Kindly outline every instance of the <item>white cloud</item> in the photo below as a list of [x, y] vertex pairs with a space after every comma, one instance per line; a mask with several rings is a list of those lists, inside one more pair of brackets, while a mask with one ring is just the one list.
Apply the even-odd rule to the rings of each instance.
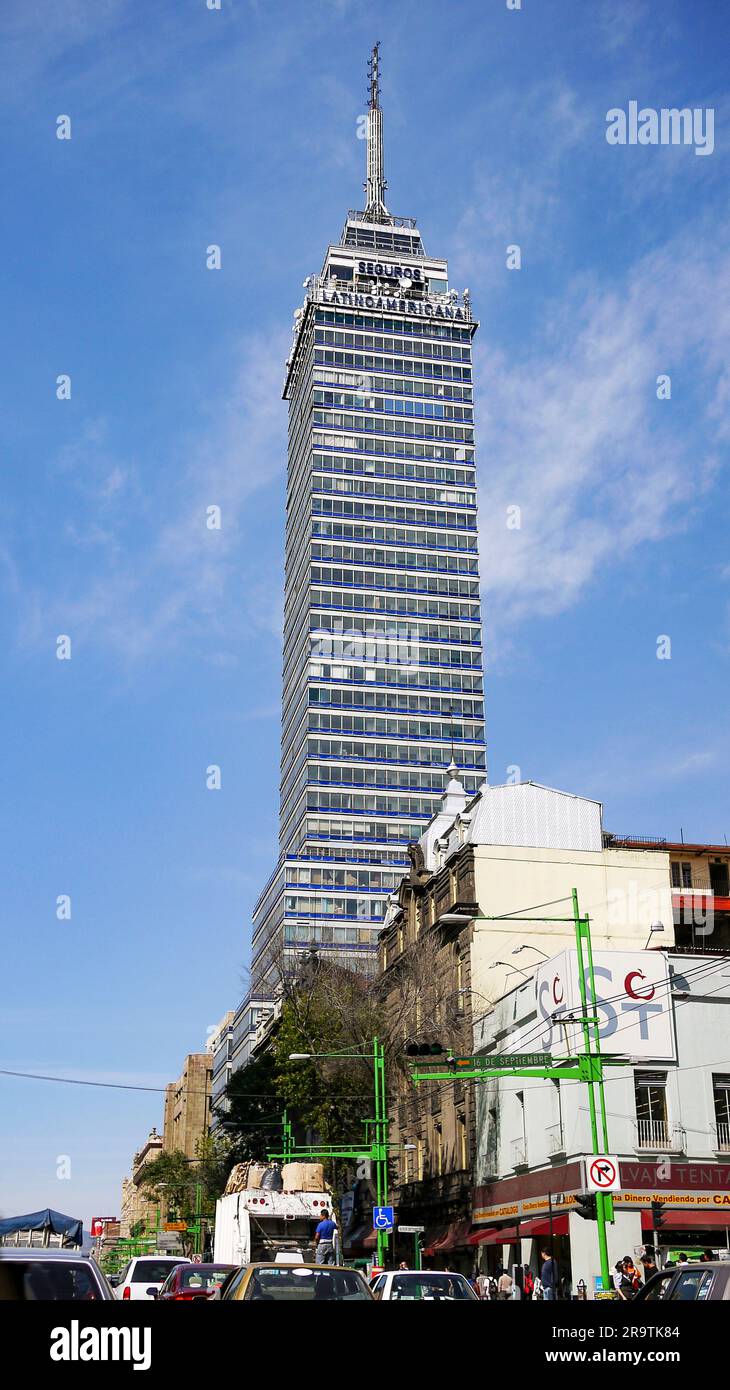
[[[162, 503], [142, 499], [138, 511], [140, 531], [130, 524], [130, 509], [118, 506], [126, 475], [124, 464], [110, 457], [110, 425], [83, 427], [79, 441], [63, 450], [61, 469], [75, 469], [88, 507], [84, 521], [71, 533], [74, 540], [99, 544], [96, 577], [49, 594], [35, 590], [25, 591], [24, 641], [48, 643], [48, 633], [67, 632], [83, 643], [109, 646], [128, 662], [159, 654], [193, 639], [224, 638], [226, 648], [247, 632], [281, 633], [281, 576], [267, 565], [265, 544], [257, 544], [255, 557], [242, 553], [241, 530], [250, 525], [255, 532], [252, 498], [286, 468], [286, 409], [281, 400], [283, 364], [289, 346], [286, 334], [254, 335], [242, 343], [235, 380], [223, 383], [219, 397], [210, 403], [208, 429], [188, 446], [188, 461], [177, 482], [174, 513], [164, 516]], [[220, 506], [223, 521], [219, 532], [206, 528], [207, 507]], [[140, 534], [148, 537], [146, 548], [140, 541]]]
[[[483, 410], [477, 414], [482, 572], [487, 625], [507, 641], [510, 628], [526, 617], [558, 614], [577, 601], [599, 571], [618, 562], [639, 545], [660, 541], [691, 521], [719, 466], [715, 450], [724, 431], [718, 405], [727, 389], [723, 356], [730, 323], [730, 254], [694, 230], [635, 264], [623, 284], [601, 289], [586, 287], [547, 313], [542, 337], [516, 362], [488, 349], [479, 356], [475, 395]], [[673, 378], [673, 400], [657, 401], [656, 376], [667, 371]], [[507, 507], [520, 506], [522, 529], [507, 528]]]

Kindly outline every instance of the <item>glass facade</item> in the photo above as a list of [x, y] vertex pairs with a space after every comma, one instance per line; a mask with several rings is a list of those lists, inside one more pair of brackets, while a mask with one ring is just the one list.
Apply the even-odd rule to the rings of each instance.
[[386, 900], [408, 867], [407, 844], [421, 835], [444, 789], [452, 749], [465, 789], [475, 793], [486, 776], [472, 384], [472, 342], [476, 327], [468, 297], [449, 290], [447, 262], [427, 257], [413, 220], [349, 213], [339, 245], [329, 246], [320, 275], [308, 277], [305, 303], [297, 312], [284, 394], [289, 410], [279, 860], [253, 914], [252, 989], [272, 996], [282, 975], [294, 971], [298, 954], [310, 948], [359, 970], [373, 969]]

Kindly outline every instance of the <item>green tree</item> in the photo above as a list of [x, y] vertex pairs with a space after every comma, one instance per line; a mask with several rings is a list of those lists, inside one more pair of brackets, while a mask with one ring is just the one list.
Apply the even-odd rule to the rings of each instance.
[[223, 1183], [234, 1164], [250, 1160], [265, 1160], [267, 1152], [277, 1146], [280, 1135], [281, 1115], [285, 1104], [279, 1092], [276, 1077], [276, 1066], [273, 1054], [269, 1051], [234, 1073], [228, 1083], [225, 1092], [226, 1105], [218, 1108], [217, 1115], [225, 1124], [229, 1147], [225, 1160]]

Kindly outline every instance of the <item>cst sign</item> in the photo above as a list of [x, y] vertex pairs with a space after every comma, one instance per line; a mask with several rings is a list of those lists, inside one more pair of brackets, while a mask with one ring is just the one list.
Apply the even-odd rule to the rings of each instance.
[[[595, 999], [591, 995], [588, 973], [586, 968], [586, 993], [589, 1014], [598, 1016], [601, 1051], [606, 1055], [618, 1053], [661, 1060], [675, 1060], [675, 1051], [670, 1002], [668, 965], [665, 956], [658, 952], [599, 952], [594, 953]], [[582, 1025], [562, 1020], [564, 1015], [582, 1015], [576, 951], [570, 949], [541, 964], [535, 977], [537, 1015], [543, 1024], [543, 1032], [537, 1043], [555, 1057], [581, 1051], [582, 1045]]]

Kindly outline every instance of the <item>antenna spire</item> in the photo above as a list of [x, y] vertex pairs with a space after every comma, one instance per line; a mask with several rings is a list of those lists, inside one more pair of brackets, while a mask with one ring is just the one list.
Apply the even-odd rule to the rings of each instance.
[[380, 46], [379, 42], [374, 45], [368, 65], [369, 83], [369, 102], [367, 132], [367, 169], [365, 218], [374, 221], [389, 221], [389, 214], [383, 198], [387, 186], [384, 175], [383, 130], [383, 114], [379, 104], [379, 50]]

